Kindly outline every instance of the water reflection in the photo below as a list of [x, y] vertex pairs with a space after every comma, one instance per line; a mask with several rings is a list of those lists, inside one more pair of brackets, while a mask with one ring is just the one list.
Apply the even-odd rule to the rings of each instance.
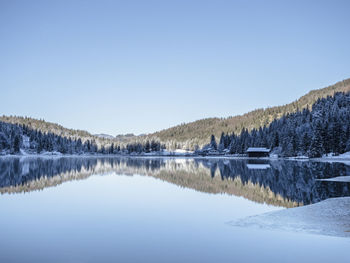
[[319, 181], [319, 179], [350, 175], [350, 167], [340, 163], [302, 162], [277, 160], [273, 161], [264, 161], [217, 159], [176, 159], [154, 158], [99, 158], [89, 157], [75, 158], [55, 158], [51, 159], [39, 158], [8, 158], [0, 159], [0, 193], [17, 193], [37, 190], [58, 185], [67, 181], [84, 179], [94, 174], [102, 175], [113, 172], [119, 174], [130, 175], [137, 174], [151, 176], [184, 187], [208, 193], [226, 193], [231, 195], [242, 196], [252, 201], [287, 207], [313, 203], [332, 197], [350, 196], [350, 184], [342, 182]]

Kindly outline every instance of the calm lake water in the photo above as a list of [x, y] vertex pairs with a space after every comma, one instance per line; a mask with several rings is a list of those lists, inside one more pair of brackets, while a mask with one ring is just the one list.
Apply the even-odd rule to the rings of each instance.
[[339, 163], [303, 162], [278, 160], [274, 161], [176, 158], [118, 158], [69, 157], [63, 158], [0, 158], [0, 235], [0, 262], [349, 262], [350, 239], [346, 238], [231, 226], [228, 222], [249, 216], [318, 202], [333, 197], [350, 196], [350, 184], [342, 182], [320, 181], [316, 179], [350, 175], [350, 166]]

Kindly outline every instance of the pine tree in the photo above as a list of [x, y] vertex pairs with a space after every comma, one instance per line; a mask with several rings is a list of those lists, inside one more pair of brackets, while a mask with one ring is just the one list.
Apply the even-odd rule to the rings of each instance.
[[218, 144], [218, 149], [219, 151], [223, 151], [225, 148], [225, 134], [223, 131], [220, 138], [219, 146]]
[[211, 138], [210, 147], [215, 150], [217, 150], [217, 144], [215, 138], [215, 137], [212, 133]]
[[303, 154], [307, 154], [308, 151], [311, 143], [310, 138], [307, 132], [305, 132], [302, 139], [302, 145], [300, 147], [303, 153]]
[[20, 135], [16, 134], [18, 135], [15, 135], [13, 149], [14, 153], [19, 153], [20, 149], [21, 139], [20, 140]]
[[314, 135], [312, 139], [310, 149], [309, 156], [312, 157], [321, 157], [324, 152], [324, 150], [322, 138], [322, 126], [320, 121], [318, 121], [315, 128]]
[[144, 151], [147, 153], [151, 152], [150, 151], [150, 143], [147, 139], [145, 146], [144, 147]]
[[272, 148], [280, 146], [279, 145], [279, 136], [278, 132], [274, 132], [273, 139]]

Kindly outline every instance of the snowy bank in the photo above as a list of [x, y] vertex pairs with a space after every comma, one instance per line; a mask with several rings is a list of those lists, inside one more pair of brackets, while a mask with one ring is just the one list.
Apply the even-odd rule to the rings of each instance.
[[251, 227], [272, 230], [281, 230], [295, 232], [301, 232], [313, 234], [343, 237], [350, 237], [350, 197], [341, 197], [339, 198], [331, 198], [315, 204], [282, 210], [249, 217], [229, 222], [230, 225], [242, 227]]
[[324, 179], [317, 179], [315, 180], [324, 181], [339, 182], [350, 182], [350, 176], [339, 176], [337, 177], [330, 178]]
[[332, 163], [335, 162], [342, 163], [346, 165], [350, 165], [350, 152], [345, 152], [345, 153], [337, 155], [336, 155], [332, 153], [327, 154], [322, 156], [321, 158], [316, 158], [312, 160], [316, 161]]

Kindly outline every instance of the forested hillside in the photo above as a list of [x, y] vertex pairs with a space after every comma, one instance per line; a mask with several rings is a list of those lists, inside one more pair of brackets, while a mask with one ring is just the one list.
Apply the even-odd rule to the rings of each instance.
[[34, 129], [24, 124], [14, 124], [0, 121], [0, 155], [13, 154], [38, 154], [47, 152], [51, 153], [54, 152], [64, 154], [133, 154], [157, 152], [166, 147], [155, 141], [147, 141], [144, 143], [137, 143], [122, 145], [116, 144], [110, 141], [108, 145], [97, 145], [94, 137], [84, 137], [84, 142], [80, 137], [68, 136], [62, 136], [52, 132], [42, 132], [42, 129]]
[[345, 92], [350, 91], [350, 79], [346, 79], [331, 86], [321, 89], [311, 91], [297, 100], [287, 105], [255, 110], [243, 115], [225, 118], [212, 118], [204, 119], [189, 123], [180, 125], [167, 129], [148, 135], [148, 138], [156, 139], [166, 144], [167, 148], [174, 149], [174, 148], [195, 149], [196, 145], [202, 146], [209, 142], [209, 140], [212, 133], [218, 138], [222, 132], [239, 134], [242, 130], [244, 128], [249, 131], [269, 124], [274, 120], [280, 118], [284, 115], [304, 109], [308, 106], [311, 107], [320, 98], [324, 98], [338, 92]]
[[97, 144], [101, 145], [110, 144], [109, 140], [105, 140], [105, 139], [91, 134], [86, 131], [80, 130], [69, 129], [62, 126], [58, 124], [54, 123], [27, 117], [15, 116], [0, 116], [0, 121], [13, 124], [17, 124], [26, 126], [30, 129], [40, 131], [43, 133], [51, 133], [63, 137], [74, 139], [72, 140], [80, 139], [84, 142], [88, 140], [95, 140]]
[[299, 99], [287, 105], [255, 110], [243, 115], [225, 118], [211, 118], [199, 120], [188, 124], [183, 124], [148, 135], [136, 136], [132, 134], [116, 136], [98, 136], [90, 134], [86, 131], [69, 129], [57, 124], [26, 117], [8, 116], [0, 116], [0, 122], [22, 126], [29, 130], [40, 132], [43, 134], [49, 134], [75, 141], [80, 140], [82, 144], [89, 142], [93, 142], [98, 149], [107, 148], [118, 145], [122, 149], [127, 149], [132, 152], [137, 152], [148, 151], [151, 146], [152, 142], [165, 147], [169, 150], [179, 149], [194, 150], [207, 144], [212, 134], [218, 139], [222, 133], [239, 135], [243, 129], [246, 133], [255, 129], [257, 130], [261, 127], [267, 126], [273, 122], [289, 114], [304, 110], [309, 107], [311, 109], [312, 105], [319, 99], [329, 96], [333, 96], [336, 92], [346, 92], [350, 91], [350, 78], [331, 86], [321, 89], [311, 91]]
[[238, 136], [233, 133], [227, 134], [222, 133], [218, 146], [213, 135], [210, 143], [203, 149], [217, 150], [220, 152], [229, 152], [232, 154], [243, 154], [248, 147], [267, 147], [272, 149], [272, 152], [284, 157], [297, 156], [320, 157], [324, 154], [330, 153], [339, 154], [350, 151], [350, 92], [346, 93], [337, 93], [331, 96], [317, 100], [313, 105], [311, 110], [308, 108], [292, 113], [288, 113], [280, 118], [275, 120], [268, 126], [257, 129], [253, 128], [250, 132], [245, 128]]

